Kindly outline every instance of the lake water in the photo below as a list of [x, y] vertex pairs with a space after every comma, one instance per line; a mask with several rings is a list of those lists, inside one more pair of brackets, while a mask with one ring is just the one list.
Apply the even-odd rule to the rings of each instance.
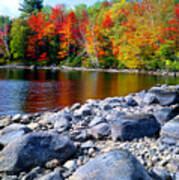
[[0, 114], [30, 113], [51, 110], [71, 105], [77, 102], [83, 103], [86, 99], [103, 99], [107, 97], [122, 96], [126, 95], [133, 92], [139, 92], [140, 90], [147, 89], [157, 84], [161, 84], [165, 83], [174, 85], [175, 84], [179, 84], [179, 78], [173, 77], [158, 76], [154, 76], [135, 74], [112, 73], [98, 72], [92, 72], [70, 71], [55, 71], [55, 72], [44, 70], [18, 70], [0, 69]]

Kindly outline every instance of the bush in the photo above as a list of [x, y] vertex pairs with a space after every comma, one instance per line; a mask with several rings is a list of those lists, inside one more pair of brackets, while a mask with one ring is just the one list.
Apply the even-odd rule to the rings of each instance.
[[171, 71], [179, 71], [179, 61], [176, 60], [176, 61], [167, 60], [166, 63], [166, 68]]

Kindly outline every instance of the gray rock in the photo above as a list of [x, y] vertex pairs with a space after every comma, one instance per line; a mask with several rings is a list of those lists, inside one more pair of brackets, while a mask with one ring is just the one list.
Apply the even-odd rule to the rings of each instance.
[[71, 122], [70, 124], [69, 120], [64, 117], [59, 117], [59, 119], [55, 121], [54, 128], [57, 129], [58, 132], [62, 132], [70, 128], [71, 126]]
[[17, 114], [13, 116], [12, 119], [13, 122], [18, 122], [21, 118], [22, 117], [21, 114]]
[[160, 168], [154, 168], [154, 170], [153, 170], [156, 175], [158, 176], [159, 180], [171, 180], [172, 179], [169, 173], [166, 171]]
[[152, 103], [157, 103], [158, 101], [156, 95], [149, 92], [147, 93], [146, 93], [143, 99], [142, 103], [149, 105], [154, 104]]
[[177, 172], [175, 176], [175, 180], [179, 180], [179, 172]]
[[31, 129], [24, 125], [18, 124], [12, 124], [6, 127], [2, 130], [0, 132], [0, 144], [4, 146], [5, 146], [9, 143], [30, 132], [31, 132]]
[[53, 113], [47, 112], [43, 114], [42, 114], [40, 118], [40, 122], [42, 122], [46, 124], [53, 124], [55, 122], [57, 114], [56, 116], [56, 113]]
[[111, 133], [111, 129], [109, 124], [105, 123], [100, 123], [102, 124], [99, 124], [93, 127], [89, 130], [89, 133], [94, 137], [98, 139], [105, 138], [105, 137], [110, 135]]
[[38, 175], [42, 173], [43, 169], [39, 167], [35, 167], [37, 168], [33, 168], [29, 173], [22, 177], [22, 180], [32, 180], [36, 178], [37, 176], [38, 178]]
[[73, 131], [73, 133], [71, 135], [71, 139], [75, 141], [83, 142], [87, 140], [89, 136], [88, 132], [85, 130], [75, 130], [77, 131]]
[[81, 148], [83, 149], [87, 149], [92, 148], [94, 147], [94, 143], [90, 140], [86, 142], [81, 144]]
[[150, 137], [154, 136], [155, 135], [159, 132], [160, 128], [160, 124], [157, 121], [153, 115], [149, 114], [134, 114], [132, 115], [120, 117], [117, 121], [112, 123], [111, 127], [112, 133], [112, 137], [113, 141], [115, 141], [119, 139], [122, 141], [137, 139], [145, 137], [145, 136]]
[[1, 116], [0, 119], [0, 129], [1, 129], [7, 126], [11, 123], [11, 116], [9, 115], [7, 116]]
[[61, 174], [59, 170], [56, 170], [56, 171], [45, 175], [37, 179], [40, 180], [63, 180], [61, 176]]
[[133, 155], [126, 151], [119, 150], [115, 150], [98, 156], [95, 158], [91, 160], [77, 170], [69, 179], [70, 180], [140, 180], [138, 179], [145, 180], [151, 180], [151, 179], [147, 173], [147, 172], [137, 159]]
[[179, 105], [177, 105], [173, 107], [165, 107], [160, 110], [156, 110], [154, 113], [154, 115], [158, 121], [162, 124], [168, 121], [178, 115], [179, 115]]
[[48, 169], [53, 169], [60, 165], [59, 160], [57, 159], [53, 159], [49, 161], [45, 164], [45, 167]]
[[81, 108], [74, 111], [74, 115], [77, 117], [88, 116], [92, 115], [92, 110], [91, 106], [87, 105], [83, 105], [82, 107], [81, 105]]
[[118, 117], [124, 116], [127, 114], [124, 112], [118, 112], [116, 113], [111, 113], [106, 116], [106, 118], [109, 123], [117, 120], [118, 119], [120, 118]]
[[30, 169], [35, 166], [40, 166], [45, 165], [46, 162], [51, 160], [52, 159], [58, 159], [61, 163], [67, 160], [75, 153], [76, 149], [73, 144], [69, 139], [69, 138], [53, 133], [31, 133], [19, 138], [6, 146], [0, 154], [0, 172], [5, 172], [16, 173]]
[[104, 111], [107, 111], [112, 109], [112, 106], [109, 104], [105, 104], [103, 107]]
[[62, 118], [66, 119], [70, 121], [72, 120], [73, 116], [71, 115], [72, 114], [67, 112], [63, 110], [61, 111], [60, 111], [57, 113], [45, 113], [45, 114], [41, 116], [41, 121], [43, 121], [45, 123], [49, 124], [53, 124], [57, 121], [58, 121]]
[[70, 111], [74, 111], [80, 108], [81, 106], [81, 104], [79, 103], [75, 103], [77, 104], [72, 105], [70, 109], [72, 110]]
[[5, 176], [1, 179], [4, 180], [18, 180], [18, 177], [16, 176]]
[[101, 117], [94, 117], [94, 119], [90, 122], [89, 127], [92, 127], [98, 124], [106, 122], [105, 118]]
[[68, 169], [73, 170], [76, 168], [76, 161], [74, 160], [70, 160], [68, 161], [62, 166]]
[[[178, 144], [179, 146], [179, 116], [177, 116], [172, 120], [171, 120], [163, 126], [161, 130], [161, 135], [163, 139], [164, 137], [165, 142], [168, 143], [166, 142], [171, 142], [171, 141], [175, 144]], [[170, 141], [168, 141], [169, 139]]]
[[118, 103], [126, 101], [125, 100], [125, 98], [123, 97], [114, 97], [112, 98], [106, 98], [105, 101], [109, 103]]
[[134, 96], [134, 100], [140, 105], [144, 98], [147, 92], [148, 91], [144, 90], [138, 93]]
[[160, 105], [164, 106], [168, 106], [174, 104], [179, 103], [179, 89], [178, 89], [174, 86], [170, 86], [165, 88], [158, 87], [154, 87], [149, 90], [149, 93], [153, 94], [156, 98], [158, 101]]
[[137, 106], [138, 104], [134, 99], [133, 97], [129, 96], [125, 98], [126, 100], [127, 105], [130, 106]]

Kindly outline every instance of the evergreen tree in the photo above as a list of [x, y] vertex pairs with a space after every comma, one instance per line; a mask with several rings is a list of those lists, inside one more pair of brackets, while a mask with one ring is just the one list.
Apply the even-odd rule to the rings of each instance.
[[24, 1], [21, 5], [21, 6], [19, 10], [28, 15], [33, 13], [37, 11], [40, 11], [43, 7], [43, 0], [24, 0]]

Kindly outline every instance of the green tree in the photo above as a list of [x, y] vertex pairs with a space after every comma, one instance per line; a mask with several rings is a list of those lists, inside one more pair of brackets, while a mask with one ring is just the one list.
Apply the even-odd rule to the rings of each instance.
[[28, 15], [36, 12], [41, 10], [43, 7], [43, 0], [24, 0], [22, 4], [19, 6], [21, 6], [19, 10], [21, 11], [26, 15]]
[[26, 49], [26, 44], [28, 36], [29, 28], [26, 23], [23, 19], [19, 18], [20, 19], [17, 19], [13, 22], [10, 34], [11, 42], [10, 40], [10, 45], [11, 53], [14, 59], [25, 59]]

